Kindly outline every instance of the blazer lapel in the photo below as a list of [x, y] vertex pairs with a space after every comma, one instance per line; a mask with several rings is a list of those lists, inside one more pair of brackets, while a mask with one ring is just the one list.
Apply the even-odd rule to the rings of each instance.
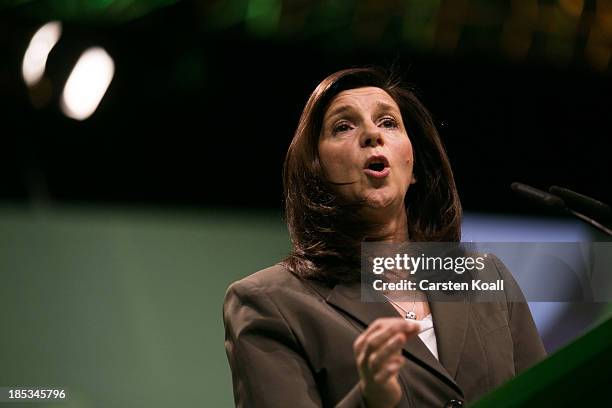
[[[442, 351], [448, 364], [437, 360], [418, 336], [414, 336], [403, 348], [404, 355], [418, 364], [433, 372], [461, 394], [464, 394], [453, 378], [456, 372], [459, 356], [452, 355], [455, 351], [463, 348], [453, 344], [458, 335], [464, 339], [465, 333], [461, 336], [463, 322], [467, 322], [467, 314], [464, 320], [460, 315], [457, 321], [453, 320], [455, 315], [450, 307], [442, 306], [440, 307], [432, 308], [432, 313], [438, 346], [438, 352]], [[361, 287], [359, 282], [352, 284], [337, 284], [325, 297], [327, 302], [349, 315], [364, 325], [363, 330], [377, 318], [386, 317], [397, 317], [398, 313], [380, 294], [376, 293], [372, 295], [379, 298], [380, 302], [365, 302], [361, 300]], [[437, 313], [441, 313], [444, 324], [436, 324]], [[449, 366], [455, 368], [451, 377], [450, 373]], [[439, 340], [445, 336], [454, 336], [442, 341]], [[437, 331], [439, 325], [442, 332]], [[450, 328], [445, 326], [450, 323]]]
[[468, 323], [468, 317], [470, 305], [468, 302], [430, 302], [430, 307], [433, 319], [439, 357], [440, 361], [453, 378], [456, 378], [458, 367], [465, 343], [466, 339]]

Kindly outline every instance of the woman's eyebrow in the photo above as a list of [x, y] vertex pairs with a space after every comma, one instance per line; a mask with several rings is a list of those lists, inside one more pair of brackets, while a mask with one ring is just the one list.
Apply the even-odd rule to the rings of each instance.
[[[341, 114], [355, 110], [354, 107], [350, 105], [342, 105], [337, 107], [336, 107], [330, 111], [325, 115], [325, 120], [329, 120], [334, 117]], [[383, 101], [376, 101], [376, 106], [381, 110], [391, 111], [398, 112], [397, 108], [391, 104], [387, 103]]]
[[326, 115], [326, 118], [329, 119], [333, 117], [349, 111], [353, 111], [353, 107], [350, 105], [342, 105], [335, 108]]
[[381, 109], [382, 110], [393, 111], [397, 112], [397, 108], [394, 106], [385, 102], [381, 101], [377, 101], [376, 103], [377, 107]]

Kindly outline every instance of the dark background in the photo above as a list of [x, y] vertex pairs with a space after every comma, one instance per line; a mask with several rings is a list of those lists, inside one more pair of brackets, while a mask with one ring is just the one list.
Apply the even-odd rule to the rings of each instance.
[[[296, 6], [284, 6], [275, 31], [255, 31], [249, 20], [220, 24], [223, 3], [181, 2], [123, 21], [108, 13], [65, 20], [62, 37], [49, 56], [46, 75], [52, 93], [43, 107], [34, 107], [28, 90], [20, 76], [21, 60], [30, 37], [44, 20], [38, 16], [46, 11], [61, 15], [61, 9], [36, 8], [32, 3], [5, 9], [0, 21], [1, 44], [5, 55], [0, 61], [1, 101], [0, 200], [18, 201], [77, 202], [280, 208], [282, 203], [280, 174], [283, 158], [304, 103], [318, 82], [334, 70], [367, 64], [398, 67], [405, 80], [416, 85], [423, 100], [435, 118], [449, 154], [465, 209], [492, 212], [538, 212], [512, 194], [508, 185], [516, 180], [544, 188], [555, 183], [608, 202], [612, 202], [610, 144], [612, 127], [609, 104], [612, 87], [609, 66], [594, 68], [585, 56], [589, 32], [596, 10], [595, 3], [585, 2], [575, 36], [559, 37], [571, 42], [569, 55], [561, 59], [550, 46], [550, 34], [532, 30], [531, 46], [521, 59], [507, 57], [501, 46], [504, 23], [517, 11], [501, 1], [495, 22], [472, 24], [466, 16], [453, 49], [442, 45], [438, 37], [431, 47], [403, 40], [399, 11], [391, 6], [368, 18], [359, 18], [361, 3], [346, 3], [347, 10], [321, 18], [326, 1], [297, 9], [302, 15], [301, 26], [295, 22]], [[62, 86], [79, 54], [91, 45], [103, 46], [115, 61], [115, 76], [95, 115], [82, 122], [64, 117], [57, 106]], [[438, 9], [438, 33], [442, 32], [443, 13]], [[470, 6], [474, 12], [484, 4], [472, 2]]]

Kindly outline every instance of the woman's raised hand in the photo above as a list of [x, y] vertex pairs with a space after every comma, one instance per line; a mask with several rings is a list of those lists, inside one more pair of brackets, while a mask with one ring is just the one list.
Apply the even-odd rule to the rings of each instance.
[[402, 391], [398, 379], [398, 374], [405, 361], [401, 353], [402, 346], [411, 337], [418, 334], [419, 328], [418, 323], [407, 321], [399, 316], [398, 318], [380, 318], [375, 320], [355, 341], [353, 346], [360, 377], [360, 387], [367, 404], [368, 408], [394, 408], [401, 399]]

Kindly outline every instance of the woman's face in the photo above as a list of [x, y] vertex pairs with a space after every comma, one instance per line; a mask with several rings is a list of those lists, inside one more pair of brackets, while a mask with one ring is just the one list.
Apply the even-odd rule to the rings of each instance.
[[343, 91], [334, 97], [325, 113], [319, 143], [319, 154], [326, 177], [330, 182], [347, 184], [336, 185], [337, 193], [350, 200], [365, 199], [368, 207], [375, 208], [391, 208], [403, 204], [404, 198], [410, 184], [415, 182], [413, 174], [413, 152], [411, 143], [401, 117], [400, 110], [393, 98], [382, 89], [375, 87], [364, 87]]

